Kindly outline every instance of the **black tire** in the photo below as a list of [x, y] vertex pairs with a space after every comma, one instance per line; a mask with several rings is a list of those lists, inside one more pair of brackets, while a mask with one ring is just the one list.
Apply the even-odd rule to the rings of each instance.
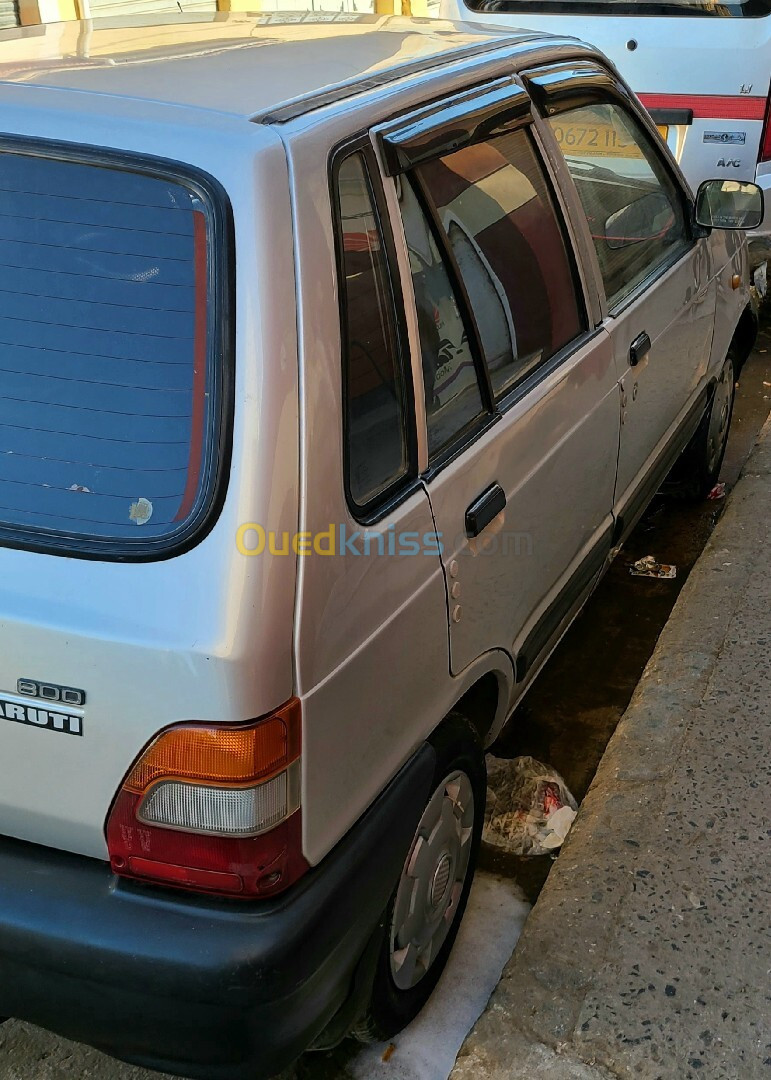
[[711, 401], [697, 430], [675, 466], [671, 475], [673, 494], [689, 501], [697, 501], [705, 498], [717, 482], [724, 457], [733, 410], [736, 379], [740, 364], [733, 350], [729, 350], [720, 373]]
[[486, 769], [483, 749], [476, 733], [464, 717], [453, 712], [430, 740], [437, 753], [437, 763], [430, 796], [426, 805], [426, 813], [446, 778], [462, 772], [468, 778], [473, 796], [473, 817], [469, 857], [464, 880], [447, 935], [419, 981], [409, 988], [400, 988], [396, 983], [392, 969], [392, 961], [395, 906], [400, 886], [418, 843], [417, 832], [385, 914], [385, 931], [366, 1009], [350, 1032], [352, 1037], [363, 1043], [389, 1040], [414, 1019], [430, 996], [445, 966], [455, 940], [465, 910], [477, 860], [482, 832], [486, 794]]

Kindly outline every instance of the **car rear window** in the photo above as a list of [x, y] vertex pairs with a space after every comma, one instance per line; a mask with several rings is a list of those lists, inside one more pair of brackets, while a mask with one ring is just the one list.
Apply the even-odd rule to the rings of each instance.
[[771, 0], [747, 0], [737, 3], [715, 3], [710, 0], [666, 0], [660, 3], [649, 0], [465, 0], [467, 7], [474, 11], [503, 14], [529, 12], [543, 14], [587, 14], [613, 16], [662, 16], [667, 17], [700, 16], [724, 18], [754, 18], [771, 15]]
[[107, 555], [144, 555], [165, 550], [199, 527], [211, 498], [218, 453], [222, 349], [218, 344], [219, 299], [212, 265], [216, 214], [207, 184], [100, 164], [0, 151], [0, 540]]

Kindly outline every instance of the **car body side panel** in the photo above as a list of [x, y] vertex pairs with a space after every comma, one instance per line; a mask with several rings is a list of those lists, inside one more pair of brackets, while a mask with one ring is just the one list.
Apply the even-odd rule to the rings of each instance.
[[[502, 708], [507, 704], [514, 668], [505, 654], [494, 650], [456, 680], [450, 678], [445, 581], [437, 546], [422, 539], [435, 533], [429, 500], [421, 484], [374, 525], [358, 525], [346, 503], [343, 480], [342, 389], [341, 342], [328, 161], [330, 148], [357, 133], [357, 116], [350, 114], [286, 135], [293, 187], [298, 274], [303, 485], [299, 528], [315, 535], [334, 527], [336, 555], [300, 558], [295, 639], [296, 687], [303, 704], [303, 850], [310, 863], [317, 863], [352, 825], [423, 739], [430, 734], [474, 679], [493, 670], [502, 682]], [[406, 532], [419, 539], [419, 553], [388, 555], [389, 542], [399, 551]], [[373, 112], [361, 109], [363, 126]], [[371, 534], [367, 550], [363, 534]]]
[[[437, 524], [445, 540], [445, 564], [457, 559], [460, 619], [451, 626], [452, 670], [460, 671], [475, 655], [500, 643], [511, 650], [522, 627], [552, 593], [564, 572], [606, 529], [612, 506], [618, 444], [619, 402], [610, 340], [601, 332], [586, 341], [518, 401], [491, 428], [429, 483], [429, 492]], [[464, 530], [464, 512], [476, 497], [494, 482], [500, 484], [507, 498], [505, 509], [479, 536], [469, 541]]]
[[[711, 278], [706, 242], [700, 239], [681, 259], [619, 314], [608, 318], [607, 325], [614, 343], [614, 354], [624, 399], [624, 411], [615, 502], [623, 502], [630, 491], [642, 483], [678, 415], [697, 395], [706, 377], [711, 353], [715, 306], [715, 284]], [[652, 349], [634, 368], [629, 364], [630, 344], [643, 332], [649, 335]]]
[[742, 235], [738, 233], [718, 230], [713, 230], [709, 237], [710, 255], [712, 260], [716, 294], [716, 315], [709, 369], [710, 376], [718, 374], [743, 313], [750, 305], [750, 273], [748, 247]]

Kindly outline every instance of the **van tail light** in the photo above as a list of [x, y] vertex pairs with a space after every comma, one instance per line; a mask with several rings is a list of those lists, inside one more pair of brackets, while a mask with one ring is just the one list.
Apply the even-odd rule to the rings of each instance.
[[107, 824], [107, 843], [113, 872], [121, 876], [202, 892], [246, 898], [271, 896], [286, 889], [309, 868], [301, 852], [300, 765], [301, 704], [295, 697], [278, 710], [253, 723], [242, 725], [181, 724], [163, 731], [141, 755], [126, 778], [114, 802]]
[[758, 161], [761, 162], [771, 161], [771, 90], [766, 105], [764, 121], [761, 139], [759, 156]]

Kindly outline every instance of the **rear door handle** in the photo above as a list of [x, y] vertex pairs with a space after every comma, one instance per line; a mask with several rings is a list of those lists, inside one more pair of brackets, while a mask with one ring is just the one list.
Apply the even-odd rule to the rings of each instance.
[[647, 356], [651, 349], [651, 341], [647, 332], [641, 332], [633, 341], [630, 346], [629, 353], [629, 365], [632, 367], [636, 366]]
[[506, 505], [506, 497], [504, 491], [498, 483], [494, 483], [486, 489], [470, 504], [465, 513], [465, 528], [467, 537], [472, 538], [478, 536], [487, 525], [499, 514], [503, 511]]

